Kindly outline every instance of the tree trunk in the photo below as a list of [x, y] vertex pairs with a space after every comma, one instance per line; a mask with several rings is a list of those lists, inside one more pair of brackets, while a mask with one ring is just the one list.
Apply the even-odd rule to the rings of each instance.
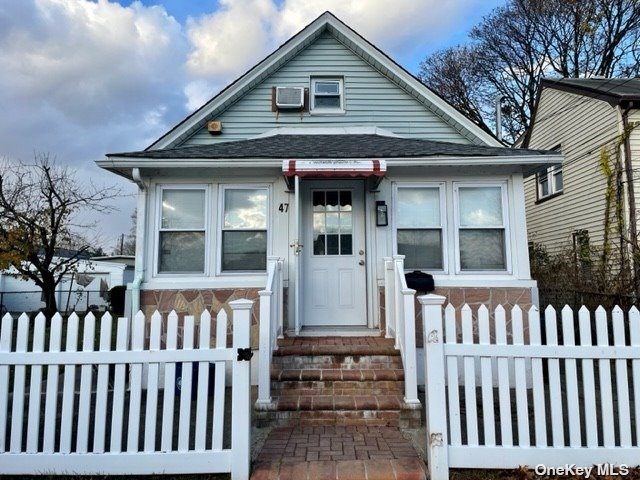
[[47, 316], [52, 315], [57, 312], [56, 289], [56, 283], [52, 274], [50, 278], [48, 274], [43, 279], [43, 283], [42, 288], [45, 305], [46, 312]]

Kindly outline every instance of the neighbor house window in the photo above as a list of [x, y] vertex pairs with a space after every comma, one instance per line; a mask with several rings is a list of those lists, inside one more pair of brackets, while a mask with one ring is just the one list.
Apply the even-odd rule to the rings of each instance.
[[562, 192], [563, 188], [563, 174], [561, 166], [552, 166], [536, 174], [537, 186], [537, 198], [540, 200], [553, 196]]
[[266, 271], [268, 207], [268, 190], [264, 188], [225, 187], [222, 192], [223, 211], [221, 239], [221, 271]]
[[506, 257], [506, 235], [504, 190], [503, 186], [490, 186], [456, 186], [457, 206], [457, 231], [459, 246], [459, 267], [461, 271], [502, 270], [507, 270]]
[[205, 218], [206, 192], [204, 188], [161, 188], [161, 216], [159, 228], [159, 244], [158, 273], [205, 273], [205, 243], [206, 231]]
[[343, 79], [334, 78], [311, 78], [311, 111], [317, 113], [340, 113], [344, 111]]
[[428, 187], [402, 187], [397, 188], [397, 217], [396, 221], [397, 253], [405, 256], [405, 269], [436, 270], [443, 270], [443, 221], [441, 191], [440, 186]]

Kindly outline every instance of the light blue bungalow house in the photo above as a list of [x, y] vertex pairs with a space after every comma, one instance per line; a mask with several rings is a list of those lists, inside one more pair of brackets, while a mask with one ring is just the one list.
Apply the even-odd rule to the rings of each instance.
[[[266, 285], [269, 259], [280, 258], [284, 293], [283, 335], [394, 335], [389, 326], [392, 297], [386, 289], [393, 256], [404, 255], [404, 271], [425, 271], [433, 276], [436, 291], [453, 304], [528, 305], [536, 300], [536, 283], [530, 277], [524, 199], [524, 177], [561, 161], [558, 153], [505, 148], [494, 137], [479, 128], [393, 60], [327, 11], [143, 151], [109, 154], [97, 164], [103, 168], [134, 181], [138, 186], [136, 277], [129, 289], [132, 310], [200, 314], [203, 309], [220, 310], [231, 300], [242, 297], [257, 299]], [[251, 343], [257, 349], [261, 317], [255, 307]]]

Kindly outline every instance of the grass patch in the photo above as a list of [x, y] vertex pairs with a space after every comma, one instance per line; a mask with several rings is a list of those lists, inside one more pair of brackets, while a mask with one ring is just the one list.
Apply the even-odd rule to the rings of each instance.
[[[549, 480], [569, 480], [586, 479], [583, 475], [540, 476], [528, 467], [522, 467], [518, 469], [492, 470], [470, 469], [451, 469], [449, 476], [450, 480], [503, 480], [507, 479], [522, 480], [538, 480], [542, 478]], [[626, 480], [640, 480], [640, 466], [629, 470], [629, 473], [625, 476], [605, 476], [592, 474], [588, 479], [606, 479], [623, 478]], [[567, 464], [572, 464], [569, 460]]]

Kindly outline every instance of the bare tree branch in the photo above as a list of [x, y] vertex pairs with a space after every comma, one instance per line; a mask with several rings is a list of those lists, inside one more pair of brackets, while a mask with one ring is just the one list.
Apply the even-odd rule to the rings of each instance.
[[509, 0], [506, 6], [497, 8], [472, 29], [468, 44], [436, 52], [421, 63], [419, 75], [422, 80], [486, 131], [493, 131], [496, 97], [503, 97], [503, 126], [506, 141], [515, 141], [529, 126], [540, 80], [545, 77], [586, 77], [591, 76], [620, 77], [637, 75], [640, 71], [640, 0]]
[[102, 213], [114, 210], [111, 201], [121, 196], [121, 190], [115, 187], [99, 188], [90, 182], [86, 183], [80, 182], [69, 167], [60, 165], [47, 154], [37, 154], [33, 163], [6, 164], [0, 172], [0, 269], [11, 265], [24, 277], [32, 280], [42, 288], [48, 311], [56, 310], [55, 288], [66, 274], [76, 269], [79, 261], [92, 249], [92, 244], [87, 235], [96, 224], [78, 221], [79, 214], [88, 211]]

